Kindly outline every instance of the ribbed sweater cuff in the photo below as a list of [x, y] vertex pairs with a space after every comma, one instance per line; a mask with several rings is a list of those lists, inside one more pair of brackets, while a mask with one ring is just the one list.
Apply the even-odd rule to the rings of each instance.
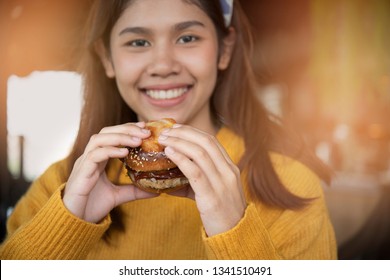
[[80, 259], [85, 258], [89, 251], [90, 247], [100, 239], [111, 223], [110, 217], [108, 216], [98, 224], [89, 223], [82, 220], [75, 216], [67, 210], [63, 203], [61, 194], [64, 187], [62, 185], [52, 196], [47, 203], [27, 225], [19, 233], [14, 235], [13, 241], [8, 242], [9, 247], [15, 245], [12, 256], [13, 259]]
[[242, 219], [235, 227], [228, 231], [211, 237], [206, 236], [205, 231], [203, 234], [203, 238], [206, 248], [207, 254], [209, 259], [231, 260], [246, 259], [277, 259], [279, 258], [267, 231], [265, 228], [257, 210], [253, 204], [249, 204]]

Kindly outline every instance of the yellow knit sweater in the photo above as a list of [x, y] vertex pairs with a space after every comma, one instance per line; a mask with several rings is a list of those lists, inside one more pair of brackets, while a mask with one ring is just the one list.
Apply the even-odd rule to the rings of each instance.
[[[330, 222], [319, 179], [306, 167], [300, 163], [276, 153], [272, 153], [271, 158], [282, 181], [290, 191], [303, 197], [318, 197], [308, 207], [298, 211], [280, 209], [253, 202], [244, 183], [248, 204], [244, 217], [235, 227], [224, 233], [211, 237], [206, 237], [194, 200], [166, 195], [162, 195], [156, 198], [130, 202], [120, 206], [123, 215], [123, 228], [115, 227], [109, 214], [100, 224], [88, 223], [72, 215], [62, 204], [61, 194], [66, 182], [64, 161], [54, 164], [39, 178], [34, 183], [18, 203], [7, 224], [8, 234], [0, 249], [0, 259], [333, 259], [337, 257], [334, 231]], [[244, 142], [227, 128], [222, 128], [216, 137], [225, 148], [234, 162], [237, 163], [244, 151]], [[107, 171], [111, 179], [117, 178], [122, 164], [117, 159]], [[119, 183], [130, 183], [124, 171], [120, 174]]]

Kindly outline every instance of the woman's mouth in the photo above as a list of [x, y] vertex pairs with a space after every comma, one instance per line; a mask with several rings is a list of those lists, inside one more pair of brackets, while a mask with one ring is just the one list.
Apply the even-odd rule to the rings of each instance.
[[174, 99], [179, 97], [183, 95], [188, 91], [190, 87], [188, 86], [185, 87], [169, 89], [145, 89], [144, 92], [150, 97], [154, 99], [159, 100]]

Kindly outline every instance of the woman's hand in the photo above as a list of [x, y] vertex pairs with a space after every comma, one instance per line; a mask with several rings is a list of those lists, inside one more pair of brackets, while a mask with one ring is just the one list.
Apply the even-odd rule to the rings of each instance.
[[176, 195], [184, 196], [195, 199], [206, 233], [210, 236], [227, 231], [235, 226], [243, 216], [247, 204], [244, 196], [238, 167], [233, 163], [224, 149], [220, 144], [215, 137], [200, 131], [192, 127], [183, 125], [175, 125], [174, 128], [163, 131], [158, 141], [162, 144], [166, 146], [165, 151], [167, 155], [172, 161], [176, 163], [183, 173], [189, 180], [191, 187], [174, 193]]
[[96, 223], [103, 219], [113, 208], [123, 203], [133, 200], [157, 196], [154, 194], [147, 193], [131, 185], [127, 186], [117, 186], [108, 180], [105, 171], [106, 164], [110, 158], [124, 158], [128, 153], [127, 148], [120, 148], [126, 146], [135, 147], [139, 146], [144, 138], [150, 137], [150, 131], [144, 129], [145, 123], [141, 122], [136, 124], [132, 123], [109, 127], [102, 129], [99, 134], [93, 135], [88, 143], [84, 152], [76, 161], [65, 188], [63, 201], [68, 210], [80, 218], [90, 222]]

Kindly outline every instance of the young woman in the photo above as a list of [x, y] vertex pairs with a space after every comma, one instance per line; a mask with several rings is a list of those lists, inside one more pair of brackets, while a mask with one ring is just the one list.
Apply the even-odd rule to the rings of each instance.
[[[247, 21], [237, 1], [215, 0], [149, 0], [109, 1], [100, 0], [95, 3], [89, 20], [85, 61], [82, 71], [85, 83], [85, 102], [79, 133], [73, 150], [67, 159], [51, 166], [32, 186], [16, 207], [8, 222], [8, 237], [1, 247], [1, 259], [290, 259], [336, 259], [336, 244], [333, 229], [329, 219], [318, 175], [325, 174], [316, 160], [301, 149], [284, 131], [266, 112], [256, 97], [256, 85], [250, 61], [251, 38]], [[190, 188], [170, 194], [157, 195], [142, 191], [132, 185], [119, 159], [125, 157], [129, 151], [124, 146], [136, 147], [151, 134], [145, 127], [146, 121], [165, 117], [174, 118], [179, 125], [163, 132], [159, 140], [169, 158], [176, 163], [190, 181]]]

